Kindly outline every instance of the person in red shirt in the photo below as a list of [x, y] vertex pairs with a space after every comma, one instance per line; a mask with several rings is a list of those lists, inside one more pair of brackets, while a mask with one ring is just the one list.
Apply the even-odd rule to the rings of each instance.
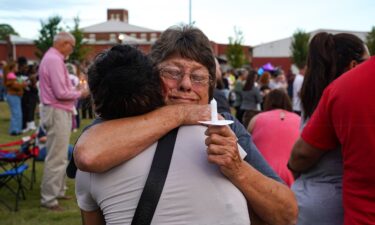
[[[310, 42], [307, 61], [307, 67], [301, 91], [302, 119], [301, 129], [305, 126], [311, 117], [317, 106], [325, 88], [333, 81], [348, 71], [357, 66], [365, 60], [369, 58], [369, 54], [364, 42], [358, 37], [352, 34], [346, 33], [331, 34], [325, 32], [321, 32], [313, 36]], [[298, 221], [297, 225], [308, 225], [312, 224], [327, 225], [342, 225], [344, 222], [344, 214], [342, 194], [343, 172], [343, 162], [341, 145], [335, 149], [324, 151], [326, 152], [310, 169], [303, 171], [298, 171], [300, 174], [291, 187], [297, 199], [299, 207]], [[300, 152], [294, 151], [294, 156]], [[310, 161], [306, 157], [305, 161]]]
[[301, 137], [294, 146], [289, 165], [293, 170], [302, 171], [308, 168], [316, 162], [328, 150], [334, 149], [341, 145], [344, 165], [343, 191], [344, 221], [344, 225], [363, 224], [375, 224], [375, 122], [375, 92], [371, 92], [375, 79], [375, 57], [372, 58], [346, 73], [329, 85], [324, 92], [318, 106], [303, 131]]

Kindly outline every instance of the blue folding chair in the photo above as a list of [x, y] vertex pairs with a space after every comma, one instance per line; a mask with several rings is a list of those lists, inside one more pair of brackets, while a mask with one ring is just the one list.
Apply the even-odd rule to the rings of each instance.
[[[3, 190], [8, 190], [11, 194], [15, 196], [15, 207], [13, 208], [0, 195], [0, 202], [4, 205], [10, 210], [18, 211], [18, 207], [19, 199], [21, 198], [25, 199], [25, 195], [23, 186], [22, 182], [23, 174], [28, 168], [28, 164], [22, 164], [20, 166], [6, 170], [5, 171], [0, 173], [0, 191]], [[11, 181], [15, 181], [15, 187], [9, 182], [13, 182]]]
[[[26, 163], [27, 159], [32, 159], [32, 168], [30, 180], [28, 177], [24, 177], [30, 184], [30, 189], [32, 189], [33, 185], [36, 181], [36, 176], [35, 161], [39, 154], [39, 149], [36, 145], [36, 134], [32, 134], [34, 135], [24, 137], [20, 140], [7, 143], [3, 144], [0, 144], [0, 162], [6, 162], [9, 164], [4, 164], [15, 168]], [[4, 170], [10, 169], [9, 167], [5, 167], [0, 165]]]

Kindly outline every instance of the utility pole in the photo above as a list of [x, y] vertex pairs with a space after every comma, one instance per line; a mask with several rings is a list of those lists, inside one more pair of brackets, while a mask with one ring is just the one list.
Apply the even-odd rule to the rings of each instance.
[[189, 0], [189, 25], [192, 25], [191, 14], [191, 0]]

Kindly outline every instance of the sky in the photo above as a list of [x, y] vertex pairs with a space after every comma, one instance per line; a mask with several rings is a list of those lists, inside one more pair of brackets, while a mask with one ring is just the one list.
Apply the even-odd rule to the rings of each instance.
[[234, 37], [236, 29], [242, 31], [244, 44], [254, 46], [291, 36], [298, 28], [308, 32], [319, 29], [330, 29], [352, 31], [370, 31], [375, 24], [375, 0], [369, 0], [244, 0], [32, 0], [0, 0], [0, 24], [6, 23], [12, 26], [23, 38], [37, 39], [41, 25], [41, 21], [46, 22], [50, 16], [58, 15], [63, 18], [62, 27], [73, 27], [73, 18], [77, 16], [81, 19], [80, 27], [85, 27], [106, 21], [108, 8], [119, 8], [129, 10], [129, 24], [162, 31], [170, 26], [183, 23], [189, 23], [189, 2], [191, 2], [191, 21], [206, 34], [210, 40], [220, 43], [228, 43], [229, 37]]

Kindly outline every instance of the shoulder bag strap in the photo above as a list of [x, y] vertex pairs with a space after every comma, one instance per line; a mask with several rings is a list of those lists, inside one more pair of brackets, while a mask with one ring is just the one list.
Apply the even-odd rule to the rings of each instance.
[[176, 139], [178, 131], [178, 128], [175, 128], [160, 139], [159, 139], [152, 163], [150, 171], [145, 185], [136, 209], [131, 225], [147, 225], [151, 224], [152, 219], [164, 186], [167, 176], [171, 160]]

